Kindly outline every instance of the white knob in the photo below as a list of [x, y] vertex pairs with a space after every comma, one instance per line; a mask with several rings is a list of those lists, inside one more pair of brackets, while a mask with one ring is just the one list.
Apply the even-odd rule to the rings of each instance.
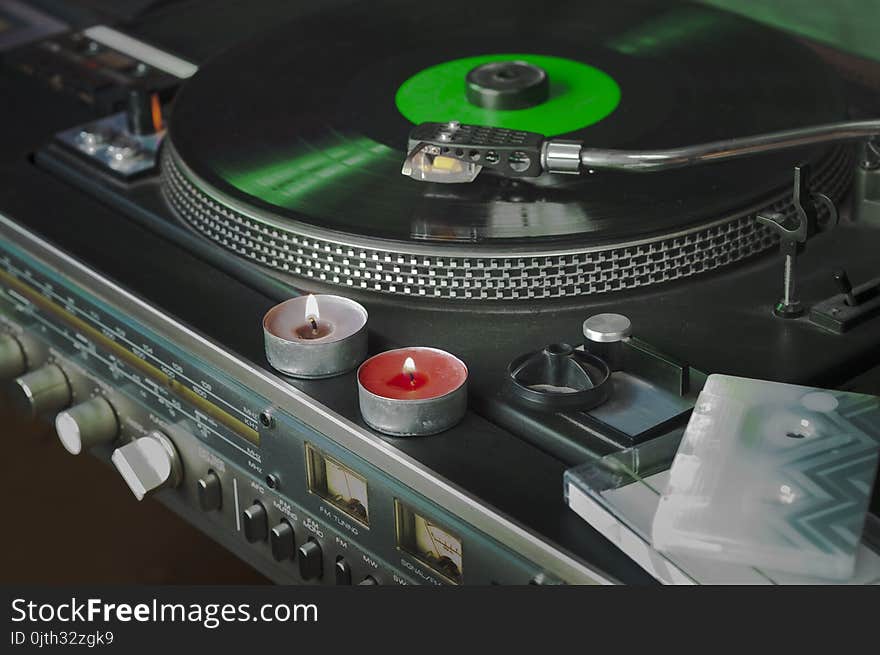
[[147, 495], [164, 488], [172, 488], [178, 486], [182, 479], [182, 466], [176, 449], [171, 441], [162, 433], [155, 431], [114, 450], [111, 460], [137, 499], [141, 500]]
[[112, 405], [102, 397], [95, 397], [58, 414], [55, 420], [56, 433], [65, 449], [72, 454], [77, 455], [84, 449], [88, 449], [97, 445], [110, 443], [116, 439], [119, 431], [118, 421]]

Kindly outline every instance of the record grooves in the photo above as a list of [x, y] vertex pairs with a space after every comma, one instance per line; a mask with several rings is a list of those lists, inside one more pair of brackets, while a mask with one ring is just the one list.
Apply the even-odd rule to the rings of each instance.
[[[415, 120], [452, 120], [469, 111], [485, 112], [485, 125], [530, 117], [532, 130], [556, 135], [551, 101], [574, 111], [602, 86], [605, 107], [585, 127], [562, 134], [598, 147], [637, 148], [671, 147], [845, 119], [847, 115], [833, 77], [808, 49], [770, 30], [724, 12], [687, 4], [661, 5], [633, 0], [598, 9], [562, 1], [543, 17], [493, 0], [476, 6], [456, 0], [439, 8], [404, 4], [376, 19], [366, 7], [347, 7], [338, 21], [299, 22], [237, 47], [205, 65], [179, 94], [162, 161], [164, 195], [179, 217], [208, 238], [257, 263], [296, 276], [386, 293], [459, 299], [526, 299], [584, 295], [644, 286], [717, 268], [760, 252], [774, 243], [774, 237], [752, 217], [759, 210], [789, 211], [791, 168], [797, 162], [813, 162], [815, 188], [837, 200], [849, 182], [851, 153], [845, 148], [820, 148], [658, 174], [601, 173], [593, 176], [553, 176], [513, 181], [485, 173], [469, 185], [422, 184], [399, 175], [412, 116]], [[510, 52], [527, 63], [568, 62], [548, 68], [550, 91], [545, 104], [501, 111], [468, 105], [465, 78], [456, 97], [457, 60], [505, 58]], [[597, 70], [577, 95], [562, 83], [568, 70]], [[414, 98], [406, 85], [426, 75], [431, 79]]]

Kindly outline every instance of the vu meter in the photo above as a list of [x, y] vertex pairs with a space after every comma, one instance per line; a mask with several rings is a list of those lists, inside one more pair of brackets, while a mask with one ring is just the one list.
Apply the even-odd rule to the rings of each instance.
[[405, 551], [453, 583], [460, 584], [462, 580], [462, 540], [448, 529], [414, 511], [396, 499], [395, 504], [397, 527], [398, 546]]
[[329, 503], [356, 519], [365, 525], [369, 525], [368, 485], [364, 477], [315, 448], [310, 444], [306, 444], [308, 471], [309, 489]]

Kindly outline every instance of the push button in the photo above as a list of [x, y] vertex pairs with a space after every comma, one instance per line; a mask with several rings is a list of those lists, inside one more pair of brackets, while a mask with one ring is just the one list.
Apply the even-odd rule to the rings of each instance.
[[222, 489], [220, 479], [214, 471], [209, 471], [205, 476], [197, 480], [197, 491], [199, 504], [202, 510], [206, 512], [220, 510], [222, 506]]
[[270, 543], [272, 555], [277, 562], [293, 559], [296, 555], [294, 540], [294, 531], [291, 525], [286, 520], [282, 520], [279, 524], [273, 527], [270, 533]]
[[352, 574], [350, 565], [341, 557], [336, 561], [335, 568], [335, 573], [336, 585], [352, 585]]
[[242, 517], [245, 536], [246, 540], [251, 543], [266, 541], [268, 534], [268, 520], [265, 508], [259, 502], [255, 502], [252, 506], [244, 510]]
[[300, 576], [305, 580], [321, 578], [323, 574], [323, 556], [321, 547], [316, 541], [307, 541], [298, 550]]

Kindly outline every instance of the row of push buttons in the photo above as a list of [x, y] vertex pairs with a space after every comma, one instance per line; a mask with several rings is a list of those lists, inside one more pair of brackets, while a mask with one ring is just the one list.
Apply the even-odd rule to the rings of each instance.
[[[281, 562], [295, 559], [298, 563], [300, 576], [305, 580], [320, 579], [324, 572], [322, 548], [318, 542], [310, 538], [297, 549], [294, 540], [295, 535], [294, 528], [287, 520], [283, 519], [269, 530], [268, 516], [265, 507], [259, 502], [255, 502], [242, 513], [242, 524], [245, 537], [248, 542], [255, 543], [269, 541], [271, 552], [275, 560]], [[351, 567], [344, 559], [338, 558], [334, 567], [337, 585], [352, 585]], [[379, 582], [373, 576], [367, 576], [358, 584], [363, 585], [375, 585]]]

